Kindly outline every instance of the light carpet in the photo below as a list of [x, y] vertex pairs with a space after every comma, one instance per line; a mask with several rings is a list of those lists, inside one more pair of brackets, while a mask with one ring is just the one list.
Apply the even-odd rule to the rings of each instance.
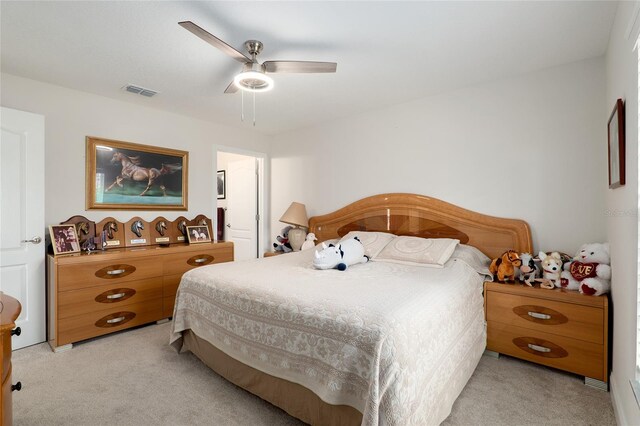
[[[99, 338], [76, 345], [70, 351], [54, 354], [45, 343], [13, 352], [14, 382], [20, 380], [23, 385], [22, 391], [14, 394], [14, 425], [270, 425], [297, 425], [302, 424], [281, 410], [219, 377], [190, 353], [179, 354], [168, 345], [170, 324], [152, 325]], [[452, 413], [443, 425], [616, 425], [609, 393], [586, 387], [578, 377], [507, 357], [497, 359], [484, 356], [470, 381], [454, 405]]]

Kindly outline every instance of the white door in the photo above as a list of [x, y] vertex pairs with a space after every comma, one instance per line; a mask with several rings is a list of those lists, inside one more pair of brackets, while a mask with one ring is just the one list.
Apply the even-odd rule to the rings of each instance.
[[45, 341], [45, 252], [44, 235], [45, 231], [44, 212], [44, 120], [43, 116], [2, 107], [0, 113], [0, 290], [18, 300], [22, 306], [22, 311], [16, 323], [21, 329], [21, 335], [12, 337], [12, 347], [16, 349]]
[[227, 190], [227, 215], [228, 239], [234, 243], [234, 254], [235, 260], [241, 260], [252, 259], [258, 257], [257, 246], [257, 160], [251, 157], [244, 160], [235, 161], [228, 163], [226, 180]]

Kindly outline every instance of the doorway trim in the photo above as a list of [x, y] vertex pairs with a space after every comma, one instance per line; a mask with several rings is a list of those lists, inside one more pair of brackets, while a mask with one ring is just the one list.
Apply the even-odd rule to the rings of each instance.
[[[264, 256], [266, 237], [266, 230], [265, 223], [269, 223], [265, 213], [269, 208], [267, 200], [269, 199], [265, 176], [269, 176], [269, 157], [267, 153], [240, 148], [222, 145], [214, 145], [213, 154], [213, 159], [214, 173], [218, 171], [217, 157], [219, 152], [231, 153], [253, 157], [258, 160], [258, 186], [257, 184], [258, 199], [257, 208], [259, 217], [257, 227], [257, 257], [260, 258]], [[217, 230], [217, 200], [214, 195], [214, 200], [216, 200], [215, 208], [212, 209], [213, 228]]]

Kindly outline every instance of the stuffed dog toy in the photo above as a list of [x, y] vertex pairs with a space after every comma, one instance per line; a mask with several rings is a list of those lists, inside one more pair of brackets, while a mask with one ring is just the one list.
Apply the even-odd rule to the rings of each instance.
[[496, 277], [497, 275], [497, 280], [501, 282], [507, 282], [511, 281], [515, 282], [515, 266], [520, 267], [522, 263], [518, 253], [513, 250], [508, 250], [498, 258], [492, 260], [489, 270]]
[[548, 255], [544, 252], [540, 251], [538, 257], [541, 261], [541, 265], [543, 272], [543, 279], [536, 279], [536, 281], [541, 283], [540, 288], [552, 289], [555, 287], [561, 287], [560, 280], [560, 276], [563, 264], [561, 255], [557, 252], [553, 252]]

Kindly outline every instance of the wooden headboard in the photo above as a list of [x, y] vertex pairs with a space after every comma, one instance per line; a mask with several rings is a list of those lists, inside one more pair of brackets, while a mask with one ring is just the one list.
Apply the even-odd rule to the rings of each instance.
[[531, 234], [528, 224], [522, 220], [498, 218], [471, 211], [434, 198], [415, 194], [391, 193], [368, 197], [348, 205], [332, 213], [309, 218], [309, 232], [314, 232], [319, 241], [341, 237], [354, 230], [388, 232], [398, 235], [416, 236], [426, 238], [452, 238], [459, 239], [461, 243], [475, 246], [488, 256], [493, 258], [502, 254], [505, 250], [512, 249], [522, 252], [532, 252]]

